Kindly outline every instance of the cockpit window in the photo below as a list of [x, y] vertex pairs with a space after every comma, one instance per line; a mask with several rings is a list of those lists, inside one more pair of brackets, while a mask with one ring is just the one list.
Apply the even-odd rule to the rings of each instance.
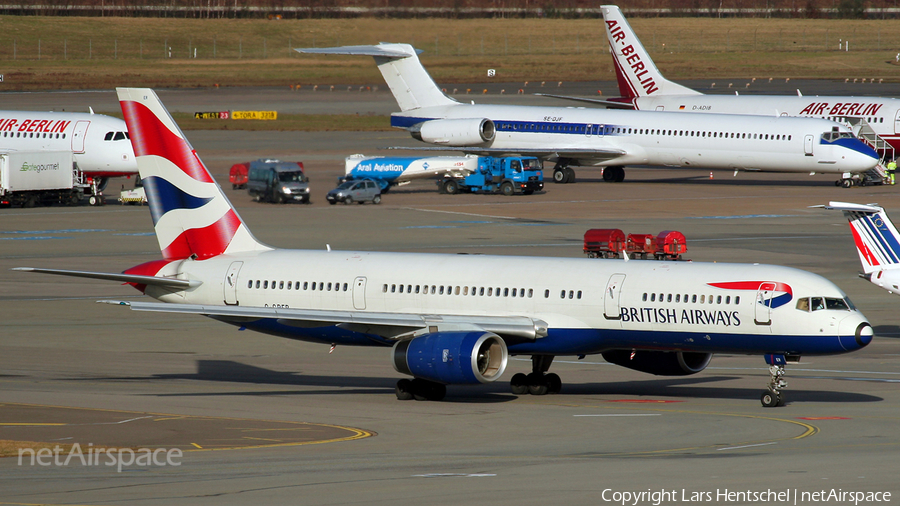
[[104, 137], [105, 142], [106, 141], [108, 141], [112, 140], [115, 133], [116, 132], [107, 132]]
[[853, 138], [853, 134], [849, 132], [844, 132], [833, 131], [829, 132], [822, 133], [822, 139], [827, 142], [833, 142], [839, 139], [846, 138]]
[[122, 140], [126, 139], [126, 136], [124, 132], [116, 132], [113, 140], [115, 141]]
[[806, 312], [810, 311], [827, 310], [831, 310], [856, 311], [855, 307], [849, 299], [825, 297], [812, 297], [808, 298], [801, 298], [797, 300], [796, 309]]

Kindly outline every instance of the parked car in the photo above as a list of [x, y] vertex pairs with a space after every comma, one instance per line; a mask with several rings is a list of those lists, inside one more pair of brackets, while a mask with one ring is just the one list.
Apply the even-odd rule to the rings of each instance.
[[350, 204], [354, 202], [362, 204], [369, 200], [374, 204], [380, 204], [381, 200], [381, 191], [379, 185], [374, 181], [370, 179], [357, 180], [347, 181], [329, 192], [326, 197], [329, 203], [333, 205], [339, 202], [346, 204]]
[[308, 179], [304, 174], [302, 164], [295, 162], [284, 162], [277, 160], [262, 159], [249, 163], [248, 193], [255, 201], [264, 202], [284, 203], [294, 201], [310, 204], [310, 197]]

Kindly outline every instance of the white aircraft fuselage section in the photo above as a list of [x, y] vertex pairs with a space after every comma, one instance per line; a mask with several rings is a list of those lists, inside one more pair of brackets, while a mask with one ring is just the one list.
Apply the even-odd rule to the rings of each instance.
[[[840, 353], [858, 348], [855, 334], [866, 319], [857, 310], [799, 311], [795, 306], [797, 298], [816, 296], [845, 300], [846, 296], [837, 286], [821, 277], [796, 269], [769, 265], [515, 257], [404, 253], [277, 250], [245, 255], [223, 255], [202, 261], [186, 260], [170, 263], [157, 274], [189, 280], [203, 280], [202, 286], [175, 293], [159, 287], [148, 286], [145, 293], [165, 302], [220, 306], [228, 301], [240, 307], [292, 308], [403, 314], [526, 316], [548, 323], [549, 335], [530, 342], [509, 344], [510, 353], [589, 354], [622, 347], [646, 349], [709, 352], [771, 353], [806, 355]], [[391, 345], [395, 341], [326, 325], [301, 328], [271, 319], [240, 323], [248, 328], [302, 340], [336, 344]]]
[[666, 96], [660, 95], [633, 98], [634, 107], [640, 110], [686, 112], [721, 114], [736, 114], [785, 115], [791, 117], [820, 118], [844, 123], [849, 118], [865, 120], [876, 134], [892, 145], [896, 149], [900, 149], [900, 100], [891, 98], [871, 97], [792, 96], [724, 95], [696, 95]]
[[433, 119], [490, 118], [496, 129], [495, 138], [483, 147], [497, 149], [573, 150], [622, 150], [622, 156], [601, 158], [579, 157], [579, 165], [595, 165], [599, 166], [633, 164], [684, 166], [713, 169], [725, 168], [788, 172], [840, 173], [865, 171], [873, 167], [877, 160], [873, 152], [855, 138], [835, 143], [824, 140], [822, 136], [835, 130], [851, 134], [850, 128], [828, 120], [754, 116], [716, 116], [670, 114], [568, 107], [544, 107], [460, 104], [416, 109], [392, 114], [392, 126], [406, 129]]
[[131, 143], [127, 136], [127, 129], [124, 121], [114, 117], [97, 114], [59, 112], [9, 111], [0, 111], [0, 151], [72, 151], [79, 170], [91, 177], [114, 177], [136, 174], [138, 170]]

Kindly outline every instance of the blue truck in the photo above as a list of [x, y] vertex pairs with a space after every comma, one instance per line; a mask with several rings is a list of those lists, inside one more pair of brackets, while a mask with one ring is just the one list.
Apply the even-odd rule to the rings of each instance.
[[441, 193], [452, 193], [469, 192], [514, 194], [519, 193], [530, 194], [543, 188], [542, 163], [535, 157], [481, 157], [473, 155], [459, 156], [415, 157], [367, 157], [363, 155], [353, 155], [345, 159], [345, 175], [339, 178], [339, 182], [366, 179], [371, 179], [380, 186], [382, 193], [386, 193], [391, 186], [408, 184], [411, 180], [427, 178], [437, 179]]
[[477, 165], [475, 169], [463, 176], [456, 176], [449, 174], [437, 182], [440, 193], [452, 194], [461, 193], [484, 193], [509, 195], [520, 194], [531, 195], [536, 191], [543, 190], [543, 168], [540, 160], [533, 157], [477, 157]]

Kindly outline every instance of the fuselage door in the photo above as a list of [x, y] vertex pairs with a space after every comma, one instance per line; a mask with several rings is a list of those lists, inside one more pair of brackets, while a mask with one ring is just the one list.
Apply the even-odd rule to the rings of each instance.
[[755, 310], [755, 323], [758, 325], [771, 325], [771, 306], [774, 295], [774, 291], [776, 286], [774, 282], [763, 282], [758, 289], [756, 296]]
[[899, 108], [895, 115], [894, 126], [895, 134], [900, 134], [900, 110]]
[[366, 308], [365, 294], [366, 284], [366, 277], [357, 277], [354, 282], [353, 291], [353, 300], [354, 308], [358, 310], [365, 310]]
[[594, 127], [592, 124], [588, 124], [587, 126], [586, 124], [585, 132], [587, 137], [591, 137], [593, 132]]
[[606, 319], [613, 320], [620, 320], [620, 297], [626, 274], [617, 273], [612, 275], [609, 279], [604, 294], [604, 315]]
[[237, 298], [237, 290], [238, 276], [243, 262], [239, 261], [232, 262], [226, 274], [224, 282], [224, 301], [226, 305], [239, 305], [239, 302]]
[[85, 138], [87, 130], [90, 124], [90, 121], [77, 121], [74, 127], [71, 140], [71, 147], [73, 152], [78, 153], [85, 153]]
[[806, 135], [804, 139], [804, 151], [806, 156], [813, 156], [814, 136], [812, 135]]

